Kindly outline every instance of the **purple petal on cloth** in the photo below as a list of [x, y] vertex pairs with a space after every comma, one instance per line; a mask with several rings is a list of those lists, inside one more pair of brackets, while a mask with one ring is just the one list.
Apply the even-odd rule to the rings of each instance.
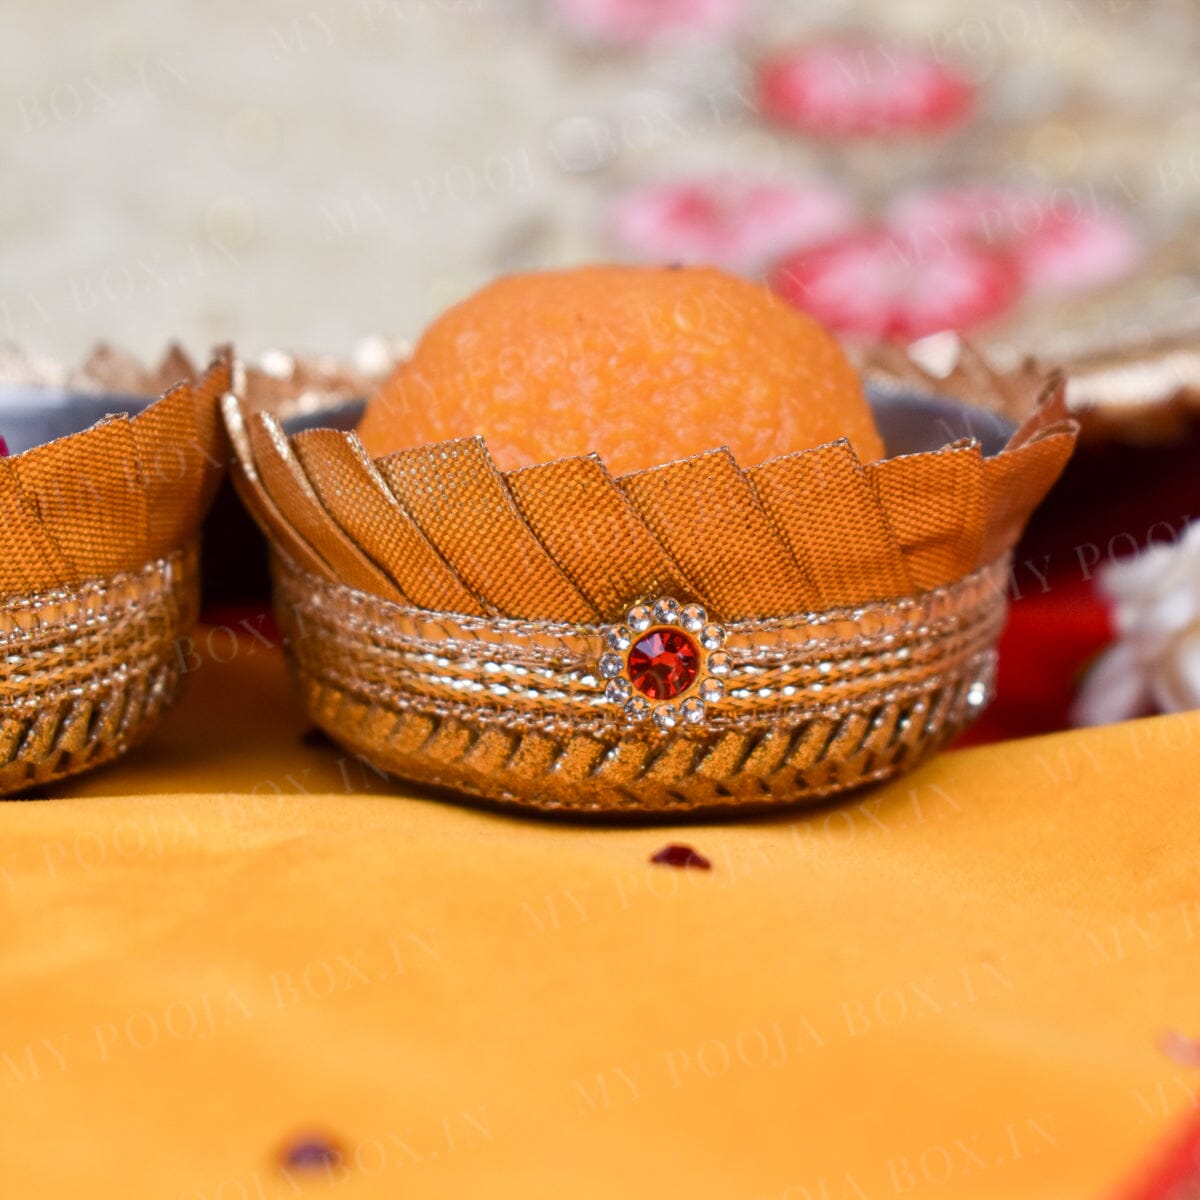
[[280, 1162], [285, 1171], [306, 1171], [335, 1166], [342, 1161], [342, 1152], [336, 1143], [326, 1136], [318, 1134], [305, 1134], [289, 1142], [283, 1149], [280, 1155]]

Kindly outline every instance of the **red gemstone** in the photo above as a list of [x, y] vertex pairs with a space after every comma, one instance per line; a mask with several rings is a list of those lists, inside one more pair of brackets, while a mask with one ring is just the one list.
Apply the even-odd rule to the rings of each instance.
[[629, 676], [634, 688], [645, 696], [655, 700], [667, 700], [675, 698], [690, 687], [696, 676], [699, 666], [700, 654], [697, 646], [688, 635], [677, 629], [659, 628], [650, 631], [640, 637], [631, 648], [628, 660]]

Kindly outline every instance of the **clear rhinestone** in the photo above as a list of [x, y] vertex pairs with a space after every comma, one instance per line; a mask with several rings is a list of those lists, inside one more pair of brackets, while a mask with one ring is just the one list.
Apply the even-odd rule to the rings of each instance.
[[679, 621], [680, 611], [678, 603], [674, 599], [664, 598], [656, 602], [653, 609], [653, 619], [660, 624], [674, 624]]
[[708, 657], [708, 670], [714, 675], [723, 676], [729, 673], [732, 663], [731, 655], [724, 651], [715, 651]]
[[697, 697], [690, 697], [680, 705], [680, 713], [684, 721], [689, 724], [697, 724], [703, 722], [705, 715], [705, 703]]
[[632, 643], [632, 635], [630, 629], [624, 625], [618, 625], [609, 629], [606, 638], [607, 645], [614, 651], [626, 651]]
[[701, 643], [704, 648], [710, 650], [718, 649], [724, 643], [725, 633], [721, 626], [714, 623], [710, 623], [704, 626], [700, 636]]
[[717, 678], [707, 678], [701, 684], [699, 690], [700, 698], [707, 703], [714, 703], [720, 700], [724, 695], [724, 684]]
[[966, 693], [966, 702], [972, 707], [977, 708], [982, 706], [987, 702], [988, 689], [985, 681], [981, 680], [976, 680], [971, 684]]
[[630, 698], [632, 689], [628, 680], [623, 678], [614, 678], [608, 682], [605, 692], [605, 697], [609, 702], [623, 704]]
[[602, 655], [599, 661], [599, 672], [605, 679], [611, 679], [621, 674], [624, 667], [624, 661], [620, 655], [612, 653], [607, 653]]
[[634, 697], [625, 704], [624, 710], [626, 715], [630, 720], [642, 722], [649, 715], [650, 709], [650, 705], [646, 700], [639, 697]]
[[699, 632], [707, 620], [706, 610], [698, 604], [689, 604], [683, 608], [681, 615], [681, 625], [690, 632]]
[[658, 728], [665, 730], [673, 728], [677, 724], [678, 714], [674, 705], [666, 704], [655, 709], [653, 713], [653, 719]]
[[652, 620], [651, 612], [648, 606], [640, 604], [632, 607], [627, 613], [627, 622], [632, 631], [642, 632], [649, 628]]

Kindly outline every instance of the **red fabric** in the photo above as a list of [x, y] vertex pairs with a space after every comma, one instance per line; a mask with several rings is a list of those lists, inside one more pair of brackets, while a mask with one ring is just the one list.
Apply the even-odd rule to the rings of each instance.
[[1001, 640], [996, 699], [977, 722], [966, 731], [955, 745], [963, 746], [1022, 737], [1065, 728], [1078, 681], [1086, 667], [1113, 637], [1109, 609], [1097, 592], [1094, 580], [1075, 579], [1053, 583], [1048, 591], [1013, 600]]
[[1151, 1161], [1147, 1162], [1127, 1186], [1115, 1193], [1114, 1200], [1187, 1200], [1200, 1195], [1200, 1114], [1191, 1117], [1182, 1130]]
[[1200, 513], [1200, 478], [1195, 469], [1197, 442], [1189, 440], [1162, 447], [1082, 446], [1035, 517], [1014, 556], [1009, 619], [1001, 639], [996, 699], [979, 721], [956, 742], [960, 746], [1034, 735], [1068, 728], [1070, 707], [1083, 672], [1113, 636], [1110, 610], [1096, 581], [1105, 564], [1154, 542], [1174, 541]]

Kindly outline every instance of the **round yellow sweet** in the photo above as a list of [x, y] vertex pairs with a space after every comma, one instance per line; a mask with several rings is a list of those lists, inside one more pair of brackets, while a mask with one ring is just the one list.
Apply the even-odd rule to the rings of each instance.
[[498, 466], [504, 470], [596, 451], [615, 475], [646, 468], [725, 444], [746, 468], [788, 452], [847, 437], [865, 462], [881, 457], [884, 451], [857, 374], [830, 333], [763, 287], [710, 268], [590, 267], [501, 278], [449, 310], [428, 328], [410, 359], [399, 367], [367, 408], [359, 431], [368, 452], [377, 457], [404, 448], [462, 436], [483, 435]]

